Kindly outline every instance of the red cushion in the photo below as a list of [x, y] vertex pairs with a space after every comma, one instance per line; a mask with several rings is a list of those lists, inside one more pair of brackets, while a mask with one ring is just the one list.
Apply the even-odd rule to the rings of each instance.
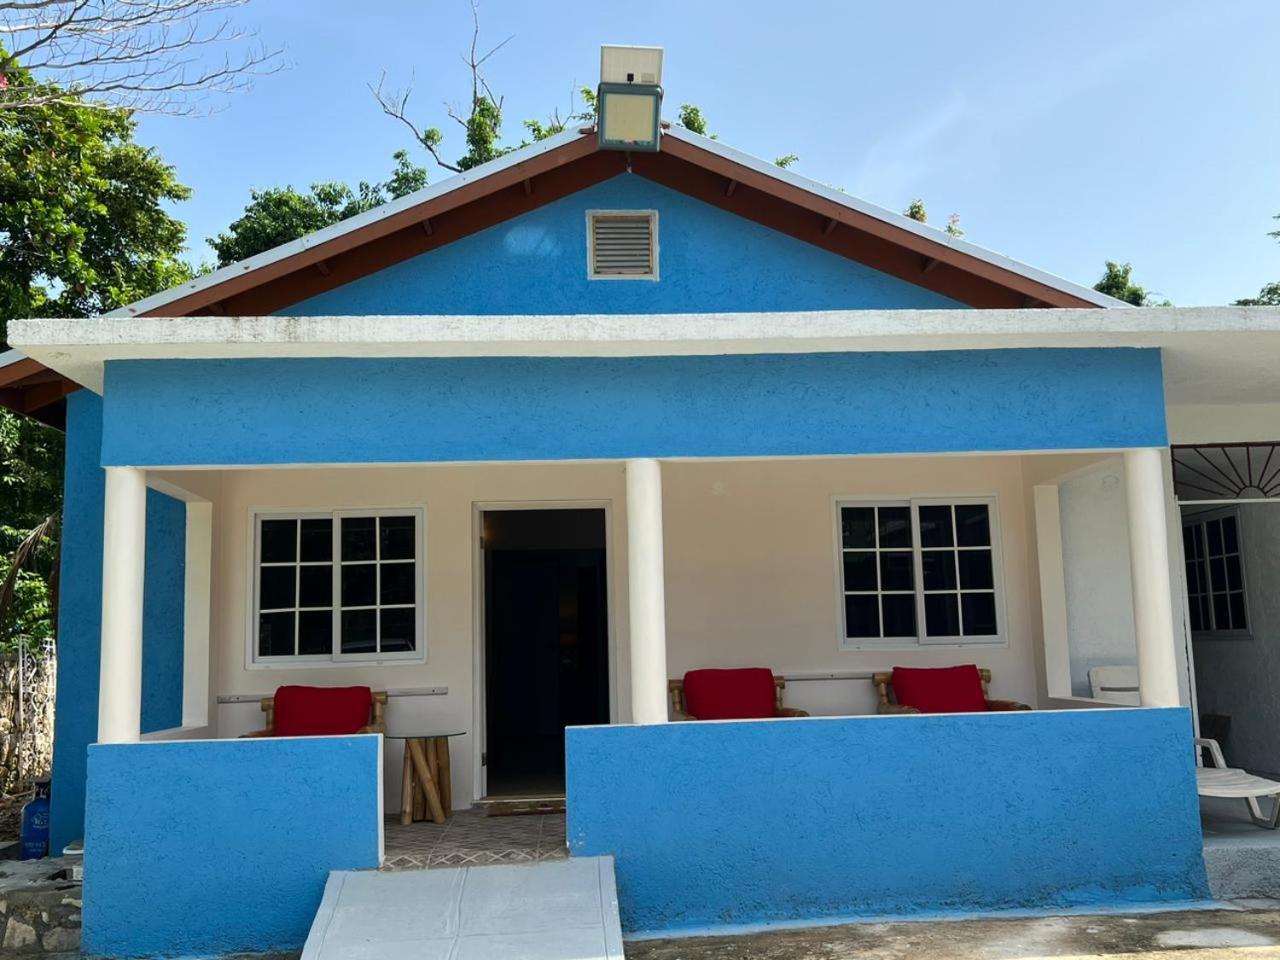
[[684, 698], [687, 713], [701, 720], [744, 719], [773, 718], [776, 714], [776, 697], [773, 673], [768, 668], [742, 668], [738, 669], [701, 669], [688, 672], [684, 677]]
[[277, 689], [274, 699], [274, 736], [303, 736], [352, 734], [369, 724], [372, 695], [370, 688], [362, 686], [325, 688], [306, 686], [283, 686]]
[[893, 667], [892, 684], [896, 700], [899, 704], [914, 707], [923, 713], [958, 713], [987, 711], [980, 675], [975, 664], [941, 668], [919, 668]]

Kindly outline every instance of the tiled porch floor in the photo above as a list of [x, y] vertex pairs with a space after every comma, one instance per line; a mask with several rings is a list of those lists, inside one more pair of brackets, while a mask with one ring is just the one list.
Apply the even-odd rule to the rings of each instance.
[[387, 818], [385, 825], [385, 855], [382, 869], [392, 871], [507, 863], [524, 863], [567, 859], [565, 814], [490, 817], [479, 807], [455, 812], [442, 826], [427, 821], [402, 826], [397, 818]]

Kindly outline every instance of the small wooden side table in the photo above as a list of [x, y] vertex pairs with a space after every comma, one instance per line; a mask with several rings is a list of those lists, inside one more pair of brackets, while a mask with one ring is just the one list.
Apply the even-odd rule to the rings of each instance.
[[429, 819], [436, 823], [444, 823], [452, 812], [449, 738], [463, 735], [464, 731], [452, 730], [443, 732], [390, 732], [384, 735], [388, 739], [400, 739], [404, 741], [400, 821], [402, 825]]

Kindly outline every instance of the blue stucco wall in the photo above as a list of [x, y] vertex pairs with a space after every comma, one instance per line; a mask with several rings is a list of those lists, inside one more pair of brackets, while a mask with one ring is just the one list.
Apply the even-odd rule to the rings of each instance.
[[209, 360], [108, 362], [104, 464], [180, 465], [607, 458], [642, 456], [750, 456], [1100, 448], [1164, 445], [1166, 439], [1159, 351], [1130, 349], [1064, 349], [904, 353], [761, 355], [700, 357]]
[[[280, 311], [292, 315], [669, 313], [679, 312], [958, 307], [958, 302], [780, 233], [634, 175], [623, 174], [571, 196]], [[659, 282], [587, 280], [586, 211], [593, 209], [656, 209], [659, 213]]]
[[1002, 714], [871, 717], [572, 728], [566, 732], [568, 841], [573, 856], [614, 855], [624, 932], [663, 933], [742, 925], [1018, 909], [1099, 907], [1207, 899], [1188, 710], [1170, 708]]
[[365, 736], [160, 742], [90, 747], [82, 949], [86, 954], [104, 956], [200, 956], [301, 948], [317, 908], [330, 869], [376, 869], [381, 856], [380, 736]]
[[[68, 843], [83, 836], [86, 747], [97, 739], [97, 725], [102, 574], [104, 475], [101, 466], [102, 399], [86, 391], [78, 391], [68, 398], [58, 632], [58, 667], [51, 823], [51, 849], [58, 853]], [[147, 732], [180, 726], [182, 717], [184, 572], [185, 564], [185, 504], [155, 491], [148, 491], [145, 589], [142, 730]]]

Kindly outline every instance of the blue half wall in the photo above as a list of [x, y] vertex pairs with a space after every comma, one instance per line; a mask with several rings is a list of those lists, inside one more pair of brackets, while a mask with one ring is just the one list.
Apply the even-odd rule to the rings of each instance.
[[1095, 908], [1207, 899], [1189, 711], [1170, 708], [689, 723], [572, 728], [567, 731], [567, 838], [572, 856], [614, 855], [624, 932], [669, 934], [745, 925], [1005, 910]]
[[1025, 350], [614, 358], [276, 359], [185, 361], [112, 361], [107, 364], [103, 463], [146, 466], [772, 456], [1116, 448], [1166, 444], [1160, 351], [1136, 349], [1029, 349]]
[[[655, 313], [726, 311], [781, 311], [873, 308], [940, 308], [965, 306], [946, 297], [724, 211], [636, 175], [624, 174], [422, 255], [283, 309], [285, 315], [508, 314]], [[586, 212], [595, 209], [654, 209], [658, 211], [659, 281], [589, 280], [587, 276]]]
[[[83, 836], [86, 749], [97, 737], [103, 549], [102, 527], [105, 477], [101, 465], [102, 399], [84, 389], [68, 396], [58, 632], [58, 664], [51, 821], [51, 848], [55, 853]], [[148, 491], [144, 590], [142, 730], [149, 733], [182, 725], [185, 556], [185, 504], [155, 491]]]
[[94, 745], [89, 752], [90, 799], [86, 827], [83, 952], [91, 957], [210, 956], [237, 953], [301, 949], [316, 911], [330, 870], [378, 868], [382, 852], [380, 736], [340, 737], [266, 738]]

